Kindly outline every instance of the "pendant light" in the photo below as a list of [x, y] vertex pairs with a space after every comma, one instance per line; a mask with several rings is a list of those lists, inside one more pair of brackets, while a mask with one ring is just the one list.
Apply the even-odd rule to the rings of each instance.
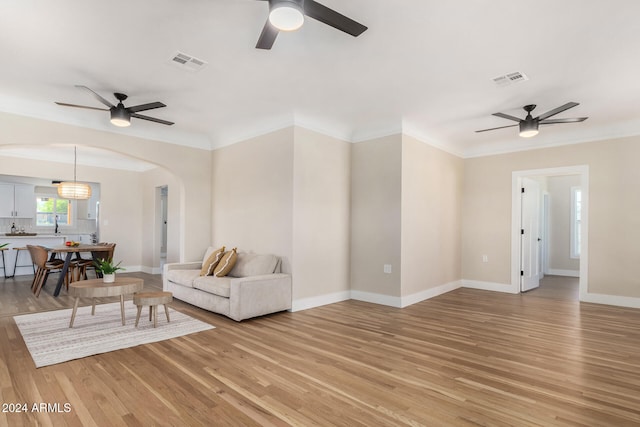
[[73, 181], [64, 181], [59, 184], [58, 189], [58, 195], [62, 198], [67, 199], [82, 200], [89, 199], [91, 195], [91, 186], [86, 183], [78, 183], [76, 180], [77, 146], [74, 146], [74, 177]]

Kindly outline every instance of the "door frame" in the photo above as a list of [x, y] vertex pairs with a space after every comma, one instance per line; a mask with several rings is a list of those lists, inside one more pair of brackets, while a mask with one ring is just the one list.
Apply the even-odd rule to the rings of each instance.
[[511, 230], [511, 284], [514, 293], [520, 293], [520, 280], [521, 244], [521, 196], [522, 178], [527, 177], [537, 177], [571, 175], [579, 175], [581, 179], [581, 187], [583, 200], [581, 214], [581, 248], [580, 263], [579, 296], [580, 302], [586, 299], [588, 288], [588, 252], [589, 184], [589, 165], [578, 165], [563, 167], [512, 171], [512, 207]]

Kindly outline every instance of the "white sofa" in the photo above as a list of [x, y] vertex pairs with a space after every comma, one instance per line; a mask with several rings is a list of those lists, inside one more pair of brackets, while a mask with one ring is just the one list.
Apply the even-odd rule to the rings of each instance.
[[204, 309], [227, 316], [236, 321], [290, 309], [292, 300], [292, 283], [290, 274], [281, 273], [281, 260], [276, 256], [238, 252], [236, 264], [226, 277], [200, 276], [202, 264], [216, 248], [210, 247], [206, 252], [202, 262], [170, 263], [164, 265], [163, 274], [163, 290], [173, 292], [173, 297]]

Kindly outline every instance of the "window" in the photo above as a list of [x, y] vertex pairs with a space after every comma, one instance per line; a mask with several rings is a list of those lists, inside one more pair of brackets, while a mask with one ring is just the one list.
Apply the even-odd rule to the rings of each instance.
[[56, 223], [56, 215], [57, 217], [57, 224], [60, 226], [67, 226], [71, 225], [72, 217], [71, 212], [72, 212], [70, 200], [62, 199], [51, 196], [36, 196], [36, 226], [47, 226], [54, 227]]
[[582, 202], [581, 187], [571, 187], [571, 226], [570, 247], [571, 245], [570, 254], [571, 258], [580, 258], [581, 234], [581, 204]]

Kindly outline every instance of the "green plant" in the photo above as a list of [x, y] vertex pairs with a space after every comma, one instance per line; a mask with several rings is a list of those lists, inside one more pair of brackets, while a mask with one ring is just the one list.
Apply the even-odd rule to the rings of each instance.
[[6, 247], [9, 243], [3, 243], [5, 244], [0, 244], [0, 248]]
[[121, 261], [116, 264], [113, 263], [112, 259], [99, 259], [93, 262], [97, 271], [103, 274], [112, 274], [119, 270], [125, 270], [125, 268], [119, 266]]

